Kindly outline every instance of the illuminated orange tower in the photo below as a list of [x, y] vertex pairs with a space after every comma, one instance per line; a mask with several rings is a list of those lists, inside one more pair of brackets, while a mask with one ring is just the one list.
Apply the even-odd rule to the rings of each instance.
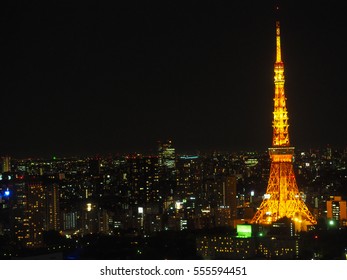
[[286, 217], [292, 219], [297, 230], [306, 230], [308, 225], [313, 225], [317, 222], [306, 206], [298, 189], [293, 169], [293, 163], [294, 147], [290, 146], [288, 127], [288, 114], [286, 106], [286, 100], [284, 88], [284, 64], [281, 58], [280, 29], [280, 24], [278, 20], [276, 23], [276, 61], [274, 65], [274, 76], [275, 92], [274, 101], [273, 124], [273, 138], [272, 147], [268, 149], [271, 160], [270, 174], [266, 193], [262, 202], [251, 222], [258, 224], [270, 224], [281, 218]]

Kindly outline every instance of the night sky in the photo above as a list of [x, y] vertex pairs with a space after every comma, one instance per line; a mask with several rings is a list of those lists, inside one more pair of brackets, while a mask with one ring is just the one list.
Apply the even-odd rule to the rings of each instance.
[[[0, 11], [1, 89], [1, 117], [0, 154], [15, 157], [38, 157], [110, 154], [129, 152], [155, 153], [158, 140], [172, 139], [178, 153], [215, 150], [225, 151], [254, 150], [266, 150], [271, 144], [272, 130], [271, 126], [273, 105], [273, 66], [275, 58], [275, 1], [212, 1], [208, 4], [203, 1], [166, 1], [113, 1], [112, 6], [101, 1], [77, 1], [22, 1], [8, 1]], [[287, 105], [289, 111], [291, 144], [298, 148], [323, 147], [327, 145], [345, 147], [347, 143], [347, 105], [346, 29], [344, 1], [290, 1], [280, 1], [282, 56], [285, 66]]]

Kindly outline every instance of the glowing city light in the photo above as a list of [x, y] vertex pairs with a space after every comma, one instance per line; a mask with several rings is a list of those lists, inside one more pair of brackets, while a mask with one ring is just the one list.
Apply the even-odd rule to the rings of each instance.
[[92, 204], [91, 203], [87, 203], [87, 210], [89, 213], [92, 209]]

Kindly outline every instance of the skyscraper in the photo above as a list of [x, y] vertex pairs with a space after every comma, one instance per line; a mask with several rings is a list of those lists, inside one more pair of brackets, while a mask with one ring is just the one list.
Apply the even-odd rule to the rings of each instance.
[[162, 197], [166, 198], [173, 195], [175, 191], [176, 185], [176, 156], [175, 149], [172, 145], [172, 141], [170, 140], [164, 143], [159, 142], [158, 153], [158, 163], [160, 178], [160, 192]]
[[10, 213], [11, 221], [11, 230], [14, 240], [24, 247], [33, 248], [41, 247], [43, 244], [43, 235], [44, 231], [52, 230], [59, 231], [60, 229], [59, 214], [59, 193], [57, 184], [50, 182], [45, 182], [41, 176], [29, 176], [11, 179], [6, 183], [11, 191], [13, 191], [11, 203], [11, 209]]
[[59, 188], [58, 184], [55, 183], [45, 184], [45, 197], [46, 205], [45, 203], [46, 211], [46, 215], [45, 230], [51, 230], [60, 231], [60, 217], [59, 196]]
[[225, 184], [223, 184], [223, 205], [230, 209], [231, 220], [232, 219], [236, 219], [236, 209], [237, 205], [236, 198], [236, 187], [237, 183], [236, 176], [227, 176], [225, 180]]
[[25, 210], [25, 215], [28, 220], [29, 235], [26, 244], [27, 247], [38, 247], [42, 246], [43, 238], [43, 232], [45, 229], [46, 204], [44, 188], [42, 181], [36, 180], [35, 179], [26, 182], [27, 198], [27, 207]]
[[10, 172], [11, 170], [11, 158], [7, 156], [6, 157], [2, 157], [2, 172]]
[[160, 141], [158, 150], [159, 154], [159, 166], [161, 167], [165, 167], [168, 169], [173, 169], [175, 168], [176, 160], [175, 148], [172, 145], [172, 141], [170, 140], [165, 143], [161, 143]]
[[293, 168], [293, 163], [294, 147], [290, 146], [288, 125], [288, 113], [286, 105], [286, 98], [284, 88], [284, 64], [281, 57], [280, 30], [280, 24], [278, 20], [276, 23], [276, 60], [274, 66], [274, 76], [275, 92], [274, 101], [273, 124], [273, 139], [272, 146], [269, 150], [271, 161], [270, 175], [266, 192], [262, 203], [252, 220], [252, 223], [261, 224], [271, 224], [281, 218], [286, 217], [291, 219], [295, 222], [296, 230], [306, 230], [308, 225], [313, 225], [317, 222], [306, 206], [298, 189]]

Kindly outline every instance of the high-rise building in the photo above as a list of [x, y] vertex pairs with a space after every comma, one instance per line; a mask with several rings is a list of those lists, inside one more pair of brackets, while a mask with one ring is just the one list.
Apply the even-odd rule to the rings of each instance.
[[43, 231], [45, 230], [46, 204], [46, 200], [44, 188], [42, 181], [35, 180], [31, 180], [26, 182], [27, 200], [27, 207], [25, 211], [25, 215], [28, 220], [29, 230], [29, 234], [28, 239], [26, 242], [26, 247], [38, 247], [42, 246], [43, 240]]
[[10, 215], [11, 207], [10, 202], [12, 195], [12, 190], [10, 190], [9, 186], [4, 185], [4, 186], [0, 184], [0, 236], [6, 235], [6, 236], [10, 237]]
[[237, 207], [236, 194], [236, 185], [237, 183], [236, 176], [227, 176], [225, 180], [225, 184], [223, 184], [223, 203], [225, 207], [230, 209], [231, 220], [232, 219], [236, 219], [236, 211]]
[[236, 190], [236, 176], [231, 175], [227, 176], [223, 176], [212, 179], [206, 180], [204, 185], [206, 190], [207, 200], [212, 211], [214, 217], [214, 221], [216, 226], [231, 226], [236, 218], [237, 211]]
[[177, 158], [176, 169], [177, 175], [176, 179], [177, 185], [176, 187], [175, 198], [179, 200], [186, 200], [191, 197], [201, 200], [203, 193], [203, 186], [202, 161], [199, 156], [181, 156]]
[[175, 169], [176, 163], [176, 158], [175, 149], [172, 145], [172, 141], [170, 140], [165, 143], [163, 143], [159, 142], [158, 152], [159, 156], [158, 161], [160, 167], [165, 167], [168, 169]]
[[2, 172], [11, 172], [11, 158], [7, 156], [6, 157], [2, 157]]
[[46, 214], [45, 225], [45, 230], [51, 230], [60, 231], [60, 220], [59, 193], [59, 188], [58, 184], [54, 183], [49, 184], [45, 185]]
[[341, 196], [331, 196], [329, 200], [326, 203], [327, 213], [327, 217], [328, 219], [336, 221], [341, 226], [347, 226], [347, 207], [346, 202], [344, 199], [343, 201]]
[[168, 197], [173, 196], [176, 186], [176, 156], [175, 149], [172, 145], [172, 141], [170, 140], [164, 143], [159, 142], [158, 151], [158, 162], [160, 181], [160, 190], [161, 196], [165, 199]]
[[308, 209], [298, 189], [293, 168], [293, 163], [294, 147], [290, 146], [288, 125], [288, 113], [286, 105], [286, 98], [284, 88], [284, 64], [281, 57], [280, 30], [280, 24], [278, 20], [276, 23], [276, 60], [274, 66], [274, 76], [275, 92], [274, 101], [273, 124], [273, 138], [272, 147], [268, 149], [271, 160], [270, 174], [267, 189], [262, 202], [251, 223], [260, 224], [271, 224], [281, 218], [286, 217], [291, 219], [296, 222], [296, 230], [306, 230], [308, 225], [312, 225], [316, 224], [316, 220]]
[[66, 234], [71, 233], [72, 233], [78, 230], [78, 212], [76, 211], [63, 211], [62, 214], [62, 229]]
[[159, 178], [158, 162], [158, 158], [154, 156], [148, 156], [136, 155], [127, 157], [127, 168], [124, 174], [125, 183], [124, 185], [128, 192], [129, 197], [132, 202], [131, 204], [137, 207], [142, 206], [143, 207], [148, 204], [157, 203], [160, 201]]
[[59, 196], [58, 185], [53, 183], [48, 183], [40, 176], [29, 176], [17, 178], [14, 175], [7, 183], [12, 194], [10, 203], [11, 207], [10, 215], [11, 219], [11, 231], [13, 239], [22, 246], [30, 248], [35, 248], [43, 246], [43, 237], [44, 231], [53, 230], [60, 231], [59, 212]]
[[11, 232], [12, 238], [22, 246], [26, 246], [29, 239], [29, 223], [27, 207], [28, 203], [27, 202], [27, 198], [28, 194], [26, 188], [24, 180], [19, 180], [15, 182], [8, 181], [7, 183], [13, 191], [13, 199], [11, 202], [11, 214], [10, 212], [11, 220]]

